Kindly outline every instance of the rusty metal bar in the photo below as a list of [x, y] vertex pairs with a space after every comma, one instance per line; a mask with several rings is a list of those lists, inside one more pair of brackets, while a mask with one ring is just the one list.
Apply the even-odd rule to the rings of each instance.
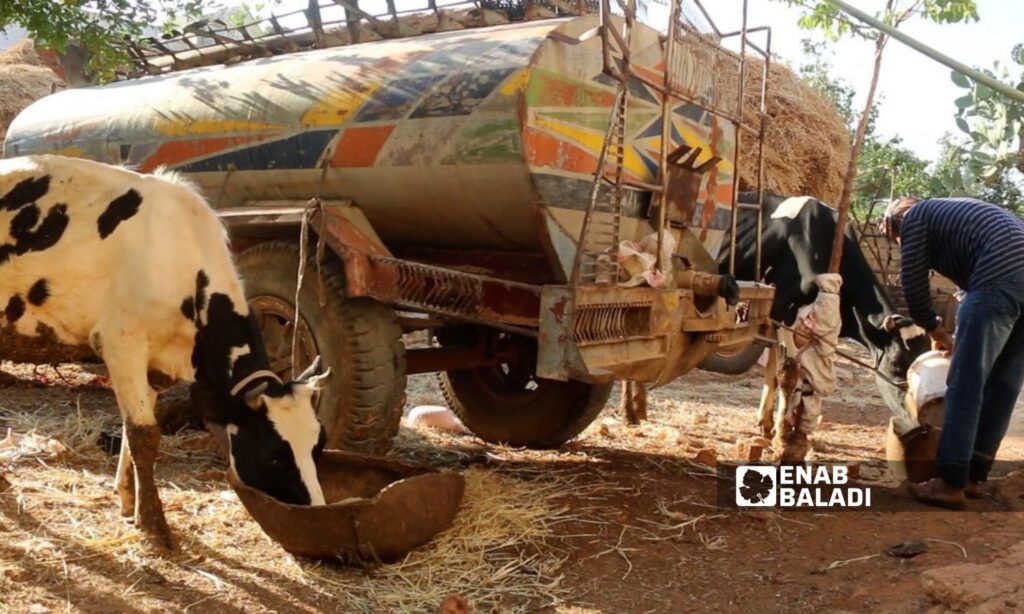
[[[758, 32], [763, 31], [770, 31], [770, 26], [757, 26], [752, 28], [748, 28], [745, 32], [749, 35], [749, 34]], [[743, 33], [742, 29], [728, 33], [720, 34], [723, 39], [732, 37]]]
[[720, 38], [724, 37], [715, 24], [713, 20], [705, 8], [700, 0], [693, 0], [694, 3], [703, 15], [708, 23], [714, 31], [716, 35]]
[[759, 107], [760, 123], [760, 132], [758, 136], [758, 161], [757, 184], [758, 201], [756, 235], [755, 281], [762, 281], [761, 266], [762, 262], [764, 205], [764, 141], [766, 136], [767, 116], [767, 107], [768, 85], [770, 76], [771, 46], [772, 41], [770, 28], [765, 28], [767, 40], [766, 45], [768, 51], [765, 55], [762, 71], [762, 83], [761, 98]]
[[365, 259], [366, 270], [363, 279], [362, 293], [375, 299], [430, 313], [487, 324], [498, 323], [512, 326], [517, 334], [526, 334], [519, 328], [538, 326], [541, 287], [412, 262], [381, 255], [357, 254]]
[[[735, 274], [736, 266], [736, 256], [738, 213], [737, 203], [738, 199], [740, 168], [740, 160], [742, 145], [743, 132], [737, 125], [736, 132], [736, 140], [734, 156], [734, 169], [735, 175], [732, 192], [732, 202], [730, 226], [731, 230], [730, 253], [730, 274]], [[745, 68], [746, 36], [748, 12], [748, 0], [743, 0], [742, 9], [741, 43], [739, 65], [737, 108], [736, 113], [742, 123], [743, 115], [743, 108], [745, 89]]]
[[307, 19], [312, 30], [316, 47], [320, 47], [323, 31], [322, 19], [318, 0], [309, 0], [308, 7]]
[[[722, 118], [750, 132], [756, 133], [757, 129], [753, 126], [745, 123], [742, 119], [737, 117], [717, 108], [705, 106], [705, 103], [694, 98], [683, 92], [673, 90], [673, 96], [683, 102], [687, 102], [699, 107], [715, 116]], [[631, 76], [658, 92], [664, 94], [665, 90], [663, 85], [656, 82], [639, 73], [631, 75]]]
[[405, 354], [406, 364], [406, 373], [410, 375], [417, 374], [495, 366], [508, 362], [512, 357], [511, 352], [496, 353], [489, 355], [481, 348], [459, 347], [443, 347], [439, 348], [420, 348], [408, 349]]
[[661, 187], [661, 194], [657, 228], [657, 247], [655, 265], [655, 271], [661, 271], [663, 265], [661, 261], [666, 223], [668, 212], [668, 155], [670, 151], [669, 142], [671, 138], [672, 122], [672, 105], [673, 101], [671, 73], [673, 66], [672, 60], [676, 44], [680, 4], [678, 0], [671, 3], [670, 22], [665, 53], [664, 90], [662, 94], [662, 130], [660, 147], [659, 168]]

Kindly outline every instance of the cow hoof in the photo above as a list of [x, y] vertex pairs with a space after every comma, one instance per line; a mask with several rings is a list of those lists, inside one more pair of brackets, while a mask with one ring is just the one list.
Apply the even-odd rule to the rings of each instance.
[[178, 541], [176, 537], [165, 523], [161, 528], [155, 528], [151, 530], [143, 528], [143, 532], [151, 546], [161, 553], [170, 553], [177, 552], [179, 547]]
[[802, 463], [806, 458], [811, 448], [809, 439], [803, 433], [797, 432], [793, 432], [787, 437], [783, 439], [783, 447], [780, 460], [785, 463]]
[[150, 544], [160, 551], [168, 553], [177, 551], [178, 547], [178, 543], [176, 538], [170, 529], [163, 515], [160, 514], [147, 517], [145, 516], [136, 515], [134, 519], [135, 525], [143, 532]]

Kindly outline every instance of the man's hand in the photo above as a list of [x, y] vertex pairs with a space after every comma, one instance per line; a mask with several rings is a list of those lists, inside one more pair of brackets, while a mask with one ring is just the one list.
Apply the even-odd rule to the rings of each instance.
[[953, 349], [953, 340], [945, 325], [940, 323], [937, 327], [928, 333], [931, 340], [932, 350], [941, 352], [947, 355], [951, 353]]

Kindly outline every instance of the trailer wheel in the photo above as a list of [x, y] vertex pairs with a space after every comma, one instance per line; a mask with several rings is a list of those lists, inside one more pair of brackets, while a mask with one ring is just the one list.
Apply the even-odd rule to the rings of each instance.
[[741, 349], [711, 354], [700, 363], [699, 368], [703, 370], [729, 375], [737, 375], [745, 373], [751, 369], [757, 362], [765, 347], [758, 343], [754, 343]]
[[[455, 370], [437, 374], [438, 382], [446, 402], [470, 431], [487, 442], [534, 448], [553, 448], [571, 440], [591, 424], [607, 403], [613, 384], [591, 384], [575, 381], [564, 382], [535, 377], [534, 359], [493, 366]], [[533, 343], [531, 358], [535, 357], [536, 347]], [[445, 339], [439, 336], [444, 345]]]
[[[403, 409], [406, 380], [404, 347], [396, 314], [390, 307], [369, 299], [346, 299], [343, 268], [335, 258], [329, 256], [322, 265], [325, 304], [320, 308], [316, 266], [311, 257], [300, 297], [301, 316], [298, 338], [300, 363], [299, 373], [319, 354], [322, 369], [331, 368], [331, 376], [321, 383], [324, 387], [314, 400], [320, 419], [328, 433], [328, 447], [367, 453], [381, 454], [388, 450], [397, 432]], [[256, 314], [273, 371], [286, 381], [293, 377], [290, 351], [295, 310], [294, 303], [299, 245], [285, 241], [274, 241], [258, 245], [243, 252], [237, 260], [251, 309]]]

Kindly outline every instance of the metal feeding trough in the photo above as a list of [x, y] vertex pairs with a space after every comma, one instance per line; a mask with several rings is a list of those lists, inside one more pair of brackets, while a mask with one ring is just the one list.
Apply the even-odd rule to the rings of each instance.
[[906, 415], [893, 418], [890, 422], [886, 440], [886, 453], [891, 473], [898, 479], [914, 482], [923, 482], [938, 475], [938, 467], [935, 460], [945, 412], [945, 395], [950, 359], [939, 352], [932, 351], [920, 355], [908, 369], [908, 391], [904, 400]]
[[229, 482], [250, 514], [270, 537], [292, 554], [316, 558], [341, 560], [348, 563], [370, 563], [394, 561], [427, 542], [452, 524], [463, 498], [464, 480], [460, 474], [439, 473], [393, 460], [353, 453], [330, 450], [325, 451], [318, 462], [318, 474], [327, 504], [322, 506], [303, 506], [287, 504], [242, 483], [232, 469], [228, 471]]

